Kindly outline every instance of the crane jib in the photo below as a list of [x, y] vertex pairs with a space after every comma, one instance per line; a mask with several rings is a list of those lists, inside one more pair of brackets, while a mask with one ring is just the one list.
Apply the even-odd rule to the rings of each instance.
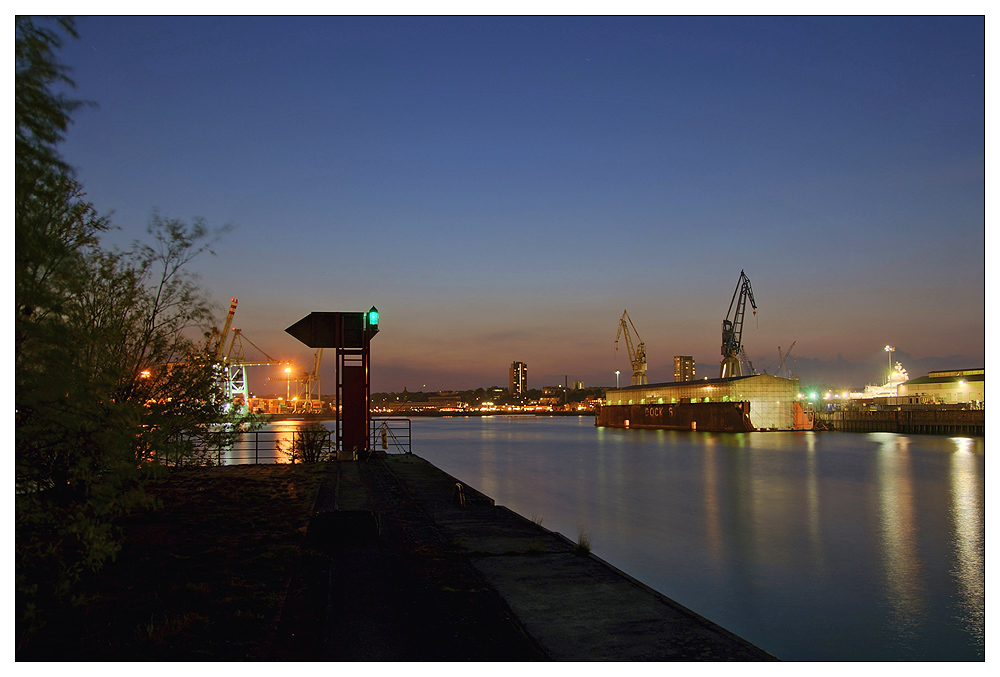
[[[644, 343], [640, 339], [639, 335], [626, 310], [619, 321], [619, 326], [615, 341], [617, 351], [617, 343], [623, 333], [625, 334], [626, 344], [630, 361], [633, 371], [631, 385], [643, 385], [647, 383], [646, 370], [647, 368]], [[634, 346], [632, 339], [633, 332], [639, 345]], [[631, 325], [631, 333], [629, 327]]]
[[739, 368], [735, 358], [745, 354], [742, 344], [742, 331], [746, 305], [748, 300], [755, 316], [757, 307], [755, 301], [750, 280], [742, 269], [726, 317], [722, 324], [722, 341], [721, 352], [723, 359], [721, 376], [734, 375], [726, 365], [731, 365], [735, 375], [739, 375]]

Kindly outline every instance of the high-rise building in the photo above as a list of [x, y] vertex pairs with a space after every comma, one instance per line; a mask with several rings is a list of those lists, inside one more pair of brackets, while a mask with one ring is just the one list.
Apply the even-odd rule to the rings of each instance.
[[511, 397], [518, 398], [524, 397], [527, 390], [527, 367], [526, 363], [516, 361], [511, 364], [509, 371], [509, 392]]
[[695, 362], [692, 356], [674, 356], [674, 382], [687, 381], [691, 381], [695, 380]]

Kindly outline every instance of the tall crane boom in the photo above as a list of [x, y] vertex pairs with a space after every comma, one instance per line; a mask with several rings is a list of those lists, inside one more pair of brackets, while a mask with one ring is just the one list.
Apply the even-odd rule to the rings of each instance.
[[721, 353], [723, 357], [720, 367], [720, 378], [737, 377], [742, 375], [739, 357], [743, 349], [741, 340], [746, 301], [749, 300], [755, 316], [757, 307], [754, 299], [750, 280], [742, 269], [726, 318], [722, 323], [722, 342]]
[[231, 304], [225, 324], [220, 335], [215, 357], [216, 361], [221, 361], [225, 343], [231, 325], [238, 301], [237, 299], [231, 297]]
[[[646, 360], [645, 347], [626, 310], [620, 319], [618, 332], [615, 340], [616, 348], [622, 333], [624, 333], [628, 352], [633, 372], [631, 381], [631, 385], [643, 385], [647, 384], [646, 372], [647, 367]], [[632, 337], [629, 330], [630, 325], [638, 343], [637, 347], [633, 347]]]
[[793, 341], [788, 350], [782, 353], [780, 345], [778, 348], [779, 360], [779, 365], [777, 375], [786, 378], [791, 378], [790, 369], [787, 367], [786, 362], [797, 341]]

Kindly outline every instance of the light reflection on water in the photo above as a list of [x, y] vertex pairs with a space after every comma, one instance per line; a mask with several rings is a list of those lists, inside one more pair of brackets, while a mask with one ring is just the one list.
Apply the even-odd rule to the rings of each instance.
[[893, 628], [902, 641], [911, 641], [922, 622], [926, 604], [921, 575], [922, 564], [917, 553], [916, 540], [916, 521], [912, 472], [908, 450], [908, 437], [887, 433], [877, 433], [879, 448], [877, 452], [880, 538], [880, 555]]
[[495, 418], [414, 419], [413, 451], [521, 514], [573, 539], [586, 531], [596, 554], [674, 599], [786, 660], [982, 660], [984, 655], [984, 439], [885, 434], [793, 433], [726, 434], [595, 428], [589, 418]]
[[982, 473], [977, 471], [977, 461], [972, 440], [967, 438], [953, 438], [957, 451], [952, 455], [951, 472], [951, 511], [954, 523], [956, 568], [950, 573], [957, 579], [963, 615], [967, 626], [980, 642], [984, 642], [985, 609], [982, 602], [985, 594], [984, 511], [984, 485]]
[[[291, 452], [292, 442], [297, 430], [310, 423], [305, 421], [289, 419], [274, 421], [256, 431], [244, 434], [234, 446], [222, 452], [222, 462], [227, 465], [262, 463], [292, 463]], [[325, 427], [332, 430], [333, 422], [322, 422]]]

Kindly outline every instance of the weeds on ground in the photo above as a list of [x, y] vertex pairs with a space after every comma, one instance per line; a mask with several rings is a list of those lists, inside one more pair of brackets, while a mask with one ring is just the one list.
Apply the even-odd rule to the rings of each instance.
[[577, 544], [573, 552], [579, 556], [587, 556], [591, 551], [591, 542], [589, 533], [582, 530], [580, 530], [578, 534]]

